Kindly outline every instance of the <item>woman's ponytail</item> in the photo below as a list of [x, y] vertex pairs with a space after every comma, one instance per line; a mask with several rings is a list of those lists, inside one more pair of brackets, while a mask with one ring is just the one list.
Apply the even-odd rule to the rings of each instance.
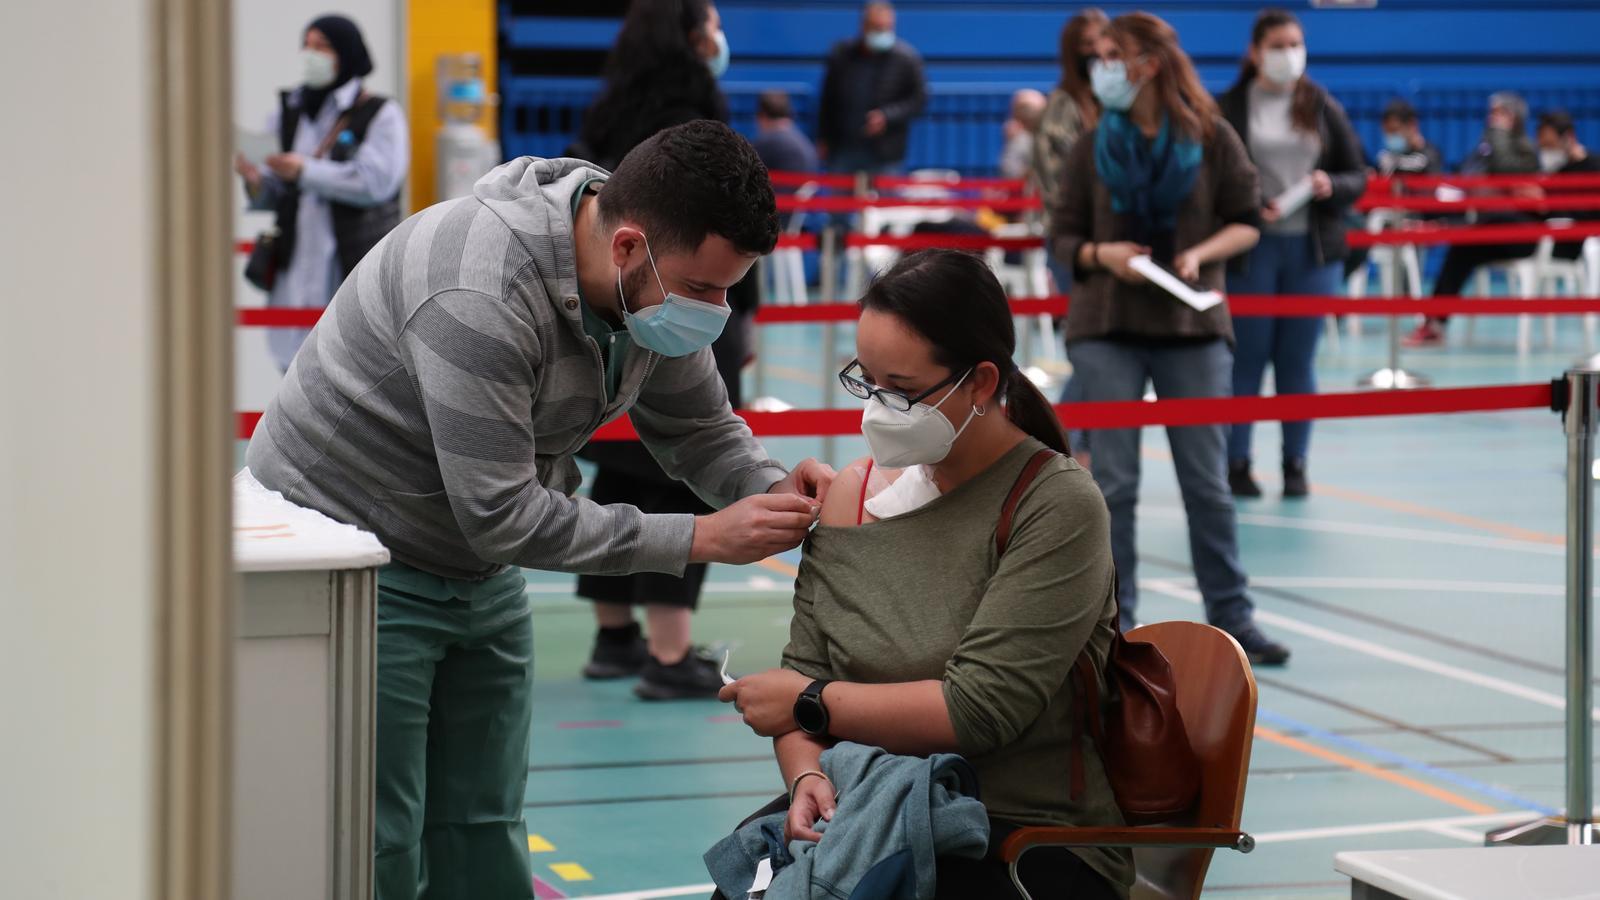
[[1011, 422], [1024, 432], [1057, 452], [1070, 455], [1070, 446], [1064, 430], [1053, 408], [1043, 394], [1019, 368], [1013, 366], [1003, 378], [1006, 413]]

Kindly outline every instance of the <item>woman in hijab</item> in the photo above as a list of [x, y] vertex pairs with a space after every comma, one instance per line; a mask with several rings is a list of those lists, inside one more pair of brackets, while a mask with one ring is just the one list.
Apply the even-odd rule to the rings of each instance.
[[[344, 16], [330, 15], [313, 20], [305, 30], [299, 56], [302, 85], [280, 93], [279, 108], [268, 120], [268, 132], [277, 136], [280, 152], [266, 156], [263, 168], [237, 155], [234, 168], [244, 180], [251, 209], [275, 211], [275, 228], [263, 234], [247, 268], [247, 278], [268, 293], [270, 308], [323, 308], [359, 260], [400, 221], [399, 192], [410, 161], [406, 120], [396, 101], [364, 91], [362, 79], [375, 68], [357, 25]], [[269, 332], [269, 347], [279, 367], [286, 372], [308, 331], [276, 328]]]

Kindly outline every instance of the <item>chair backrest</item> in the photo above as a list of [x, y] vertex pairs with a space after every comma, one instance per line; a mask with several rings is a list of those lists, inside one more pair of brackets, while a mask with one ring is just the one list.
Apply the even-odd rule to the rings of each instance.
[[[1247, 657], [1233, 638], [1217, 628], [1192, 622], [1176, 621], [1145, 625], [1129, 633], [1128, 639], [1153, 642], [1169, 660], [1178, 689], [1177, 701], [1190, 742], [1200, 760], [1202, 773], [1200, 795], [1191, 813], [1170, 825], [1239, 829], [1253, 739], [1258, 690]], [[1175, 849], [1153, 848], [1134, 851], [1138, 880], [1133, 893], [1134, 898], [1199, 898], [1213, 850], [1207, 849]]]

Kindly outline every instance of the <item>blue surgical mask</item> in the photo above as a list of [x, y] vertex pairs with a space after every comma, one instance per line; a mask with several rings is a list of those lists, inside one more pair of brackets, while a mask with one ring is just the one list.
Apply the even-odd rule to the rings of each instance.
[[730, 48], [724, 33], [720, 29], [712, 35], [717, 48], [717, 55], [705, 62], [709, 68], [714, 78], [720, 79], [727, 71], [730, 61]]
[[1125, 62], [1119, 60], [1115, 61], [1095, 60], [1090, 66], [1091, 85], [1093, 93], [1105, 109], [1124, 112], [1131, 108], [1139, 92], [1141, 85], [1132, 84], [1127, 77]]
[[1409, 149], [1409, 142], [1407, 138], [1404, 134], [1396, 133], [1386, 133], [1384, 137], [1384, 146], [1387, 151], [1397, 155], [1406, 153]]
[[719, 337], [731, 312], [730, 307], [692, 299], [667, 291], [662, 282], [646, 237], [645, 244], [650, 265], [665, 298], [661, 304], [632, 313], [628, 310], [623, 291], [622, 272], [618, 269], [618, 290], [623, 309], [624, 323], [635, 343], [646, 349], [668, 357], [688, 356], [710, 345]]
[[896, 34], [892, 31], [870, 31], [865, 36], [865, 43], [870, 49], [880, 52], [884, 52], [894, 48], [896, 41]]

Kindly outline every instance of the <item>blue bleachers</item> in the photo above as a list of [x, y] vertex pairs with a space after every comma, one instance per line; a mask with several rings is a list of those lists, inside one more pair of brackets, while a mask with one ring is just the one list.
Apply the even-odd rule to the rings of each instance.
[[[1370, 153], [1378, 148], [1380, 111], [1392, 97], [1404, 97], [1419, 107], [1427, 134], [1453, 163], [1468, 152], [1481, 132], [1485, 97], [1495, 89], [1523, 91], [1535, 112], [1560, 105], [1575, 115], [1585, 144], [1600, 145], [1600, 7], [1596, 0], [1381, 0], [1373, 10], [1317, 10], [1302, 0], [1283, 4], [1299, 13], [1306, 24], [1312, 75], [1332, 89], [1348, 108]], [[1048, 88], [1056, 78], [1055, 49], [1060, 28], [1074, 7], [1040, 0], [908, 0], [899, 4], [898, 32], [924, 54], [930, 83], [929, 109], [912, 131], [909, 166], [952, 168], [972, 175], [992, 172], [1011, 91], [1021, 87]], [[823, 58], [834, 41], [856, 31], [860, 4], [827, 0], [798, 3], [725, 0], [718, 4], [735, 60], [724, 81], [737, 129], [752, 134], [755, 94], [775, 86], [791, 92], [803, 128], [812, 126]], [[570, 141], [596, 87], [596, 78], [529, 74], [517, 60], [537, 60], [542, 52], [589, 52], [598, 60], [616, 33], [617, 19], [516, 15], [504, 0], [501, 12], [502, 68], [502, 138], [508, 155], [558, 155]], [[1208, 86], [1219, 91], [1231, 83], [1254, 14], [1264, 3], [1229, 0], [1168, 0], [1141, 4], [1101, 3], [1111, 16], [1139, 7], [1161, 15], [1176, 27]]]

